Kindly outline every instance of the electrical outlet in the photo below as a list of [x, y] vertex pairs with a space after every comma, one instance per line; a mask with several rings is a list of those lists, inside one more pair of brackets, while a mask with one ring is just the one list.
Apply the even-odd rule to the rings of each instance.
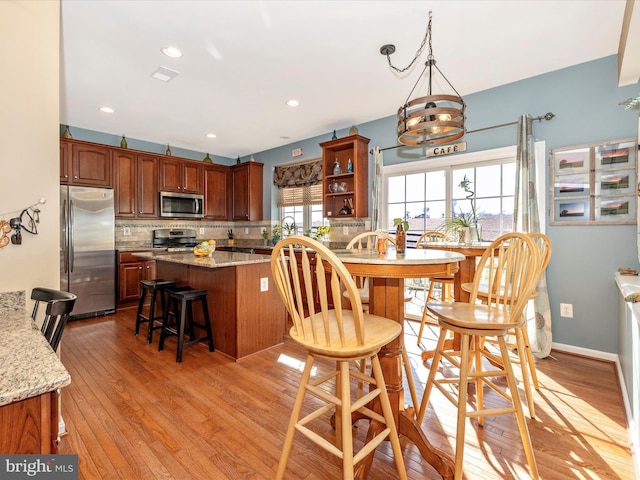
[[199, 230], [199, 234], [203, 234], [205, 233], [205, 229], [204, 227], [200, 227]]
[[562, 317], [569, 318], [573, 318], [573, 305], [571, 304], [561, 303], [560, 306], [560, 316]]
[[245, 234], [248, 234], [249, 233], [249, 229], [247, 228], [245, 228], [244, 231]]
[[260, 278], [260, 292], [264, 292], [268, 291], [268, 277], [264, 277]]
[[125, 236], [129, 236], [131, 234], [130, 227], [124, 227], [123, 230], [123, 235]]
[[343, 232], [342, 230], [343, 235], [348, 235], [349, 233], [349, 228], [347, 226], [343, 226]]

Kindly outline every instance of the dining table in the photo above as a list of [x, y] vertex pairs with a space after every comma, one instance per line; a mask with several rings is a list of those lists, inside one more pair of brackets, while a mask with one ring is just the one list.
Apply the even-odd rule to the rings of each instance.
[[[368, 277], [370, 289], [369, 308], [370, 313], [396, 320], [403, 328], [403, 333], [380, 350], [379, 357], [395, 419], [398, 433], [413, 443], [426, 461], [437, 470], [444, 479], [454, 479], [454, 463], [452, 458], [432, 445], [421, 427], [415, 420], [415, 406], [406, 409], [404, 404], [402, 354], [404, 347], [404, 306], [405, 302], [404, 289], [405, 278], [422, 278], [455, 274], [459, 269], [459, 264], [466, 259], [462, 253], [443, 250], [427, 249], [408, 249], [403, 253], [398, 253], [394, 248], [390, 248], [384, 253], [379, 253], [373, 249], [355, 249], [333, 250], [334, 254], [339, 258], [352, 275], [357, 276]], [[356, 478], [365, 479], [371, 467], [373, 452], [364, 461], [359, 464], [356, 473]], [[371, 438], [382, 426], [376, 422], [372, 422], [366, 437]]]

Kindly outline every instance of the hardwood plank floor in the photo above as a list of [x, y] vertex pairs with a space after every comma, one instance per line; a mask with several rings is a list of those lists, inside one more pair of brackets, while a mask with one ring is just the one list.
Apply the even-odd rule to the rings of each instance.
[[[275, 475], [280, 451], [306, 353], [290, 341], [237, 362], [200, 344], [185, 347], [182, 364], [175, 363], [175, 338], [168, 339], [163, 352], [157, 352], [157, 332], [151, 345], [147, 345], [144, 326], [139, 336], [133, 336], [135, 309], [130, 307], [110, 316], [71, 322], [66, 328], [61, 347], [62, 360], [72, 376], [72, 384], [62, 390], [62, 415], [69, 433], [61, 438], [59, 452], [79, 454], [79, 479], [271, 479]], [[549, 358], [537, 361], [541, 390], [535, 393], [537, 418], [528, 421], [541, 479], [612, 479], [630, 480], [636, 478], [618, 381], [613, 364], [555, 352]], [[483, 429], [472, 419], [467, 428], [464, 466], [466, 479], [525, 479], [529, 476], [514, 416], [487, 417]], [[321, 480], [342, 478], [338, 461], [297, 434], [285, 478]], [[438, 392], [434, 392], [423, 426], [431, 443], [452, 456], [455, 443], [455, 408]], [[409, 479], [436, 479], [441, 477], [422, 459], [414, 446], [401, 439]], [[416, 323], [407, 322], [405, 336], [413, 371], [420, 397], [429, 370], [420, 363], [420, 349], [415, 343]], [[390, 447], [387, 441], [377, 449], [370, 480], [397, 478]], [[361, 421], [354, 431], [356, 443], [363, 441], [367, 424]], [[484, 395], [487, 406], [498, 402], [496, 395], [489, 391]], [[429, 331], [422, 346], [433, 345], [435, 334]], [[333, 434], [327, 419], [321, 419], [325, 435]], [[329, 371], [334, 365], [317, 363], [319, 373]]]

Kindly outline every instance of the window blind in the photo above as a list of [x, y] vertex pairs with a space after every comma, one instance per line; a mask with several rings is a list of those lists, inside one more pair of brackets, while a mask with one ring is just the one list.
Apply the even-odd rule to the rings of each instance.
[[319, 205], [323, 203], [323, 192], [322, 183], [314, 185], [299, 187], [287, 187], [278, 189], [278, 207], [294, 206], [299, 205], [309, 206], [310, 205]]

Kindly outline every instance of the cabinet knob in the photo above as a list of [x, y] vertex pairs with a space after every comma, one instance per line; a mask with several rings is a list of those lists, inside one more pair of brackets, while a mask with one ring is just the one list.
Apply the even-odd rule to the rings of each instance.
[[78, 179], [78, 176], [76, 175], [75, 174], [74, 179]]
[[141, 270], [142, 268], [140, 265], [139, 269]]

